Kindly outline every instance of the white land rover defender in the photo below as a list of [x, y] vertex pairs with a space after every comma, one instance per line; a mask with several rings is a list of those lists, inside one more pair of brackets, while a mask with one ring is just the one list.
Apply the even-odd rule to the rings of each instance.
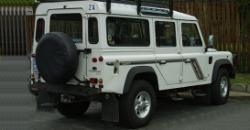
[[102, 115], [104, 120], [113, 121], [118, 121], [128, 127], [137, 128], [147, 124], [150, 120], [156, 108], [157, 96], [160, 92], [177, 92], [185, 90], [192, 90], [192, 94], [196, 97], [202, 96], [206, 96], [212, 104], [218, 105], [226, 103], [229, 95], [230, 85], [229, 78], [234, 78], [235, 74], [233, 64], [233, 55], [229, 52], [218, 51], [212, 48], [206, 47], [197, 19], [193, 16], [175, 11], [174, 12], [170, 5], [170, 9], [164, 8], [160, 5], [138, 0], [133, 2], [124, 0], [119, 1], [103, 0], [84, 0], [80, 1], [66, 0], [62, 1], [58, 0], [40, 0], [42, 1], [37, 8], [36, 15], [35, 33], [32, 53], [31, 58], [31, 82], [30, 89], [37, 97], [37, 104], [39, 109], [51, 108], [55, 108], [64, 116], [71, 118], [82, 116], [86, 111], [91, 101], [100, 101], [102, 104]]

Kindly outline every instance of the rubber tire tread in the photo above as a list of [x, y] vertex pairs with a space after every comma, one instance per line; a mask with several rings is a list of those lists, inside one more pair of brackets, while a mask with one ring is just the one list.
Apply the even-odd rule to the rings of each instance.
[[[150, 121], [155, 111], [157, 102], [156, 100], [156, 96], [155, 91], [152, 85], [146, 81], [142, 80], [136, 80], [134, 81], [133, 82], [131, 88], [127, 93], [121, 96], [120, 101], [120, 107], [119, 105], [120, 111], [119, 110], [120, 116], [120, 123], [126, 127], [133, 128], [138, 128], [147, 125]], [[136, 116], [134, 109], [134, 101], [137, 94], [142, 91], [144, 91], [148, 92], [151, 97], [151, 109], [149, 113], [145, 118], [141, 119]]]

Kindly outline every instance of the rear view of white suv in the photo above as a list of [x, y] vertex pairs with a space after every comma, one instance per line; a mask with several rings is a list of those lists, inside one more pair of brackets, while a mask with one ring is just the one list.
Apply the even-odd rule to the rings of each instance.
[[62, 2], [58, 1], [45, 0], [37, 7], [36, 16], [36, 24], [32, 55], [31, 60], [31, 82], [30, 89], [37, 97], [38, 109], [55, 108], [66, 117], [71, 118], [82, 116], [86, 111], [91, 101], [100, 101], [102, 104], [102, 115], [104, 120], [111, 121], [118, 121], [122, 124], [129, 127], [136, 128], [146, 125], [150, 120], [156, 108], [157, 96], [158, 92], [176, 92], [191, 89], [194, 96], [197, 97], [203, 95], [207, 96], [212, 104], [218, 105], [226, 103], [228, 98], [230, 87], [230, 78], [234, 78], [235, 74], [232, 61], [232, 54], [229, 52], [224, 52], [206, 47], [197, 19], [193, 16], [139, 1], [134, 2], [124, 1], [95, 1], [91, 0], [73, 1], [66, 1]]

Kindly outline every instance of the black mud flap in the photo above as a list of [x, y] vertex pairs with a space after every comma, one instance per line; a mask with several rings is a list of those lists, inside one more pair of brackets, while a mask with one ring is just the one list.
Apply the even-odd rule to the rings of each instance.
[[108, 95], [108, 99], [107, 96], [104, 100], [103, 102], [102, 100], [102, 119], [105, 121], [115, 122], [119, 122], [119, 102], [117, 98], [116, 99], [115, 95]]
[[48, 92], [44, 91], [40, 91], [38, 94], [37, 99], [37, 110], [39, 111], [54, 112], [56, 104], [56, 98], [50, 95]]

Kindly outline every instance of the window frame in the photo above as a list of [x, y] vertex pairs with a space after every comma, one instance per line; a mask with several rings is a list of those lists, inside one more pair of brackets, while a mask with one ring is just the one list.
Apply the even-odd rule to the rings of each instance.
[[[178, 37], [177, 32], [178, 34], [177, 25], [176, 21], [172, 21], [160, 20], [156, 19], [155, 21], [154, 19], [153, 25], [154, 23], [154, 28], [155, 34], [154, 32], [155, 37], [154, 35], [155, 39], [155, 46], [158, 48], [174, 48], [178, 47], [178, 40], [177, 35]], [[157, 21], [158, 22], [173, 23], [175, 32], [174, 31], [175, 37], [175, 46], [159, 46], [157, 43], [157, 32], [156, 28], [157, 30], [156, 25]]]
[[[150, 47], [151, 45], [151, 36], [150, 29], [151, 31], [150, 24], [151, 24], [149, 19], [145, 18], [137, 17], [130, 17], [122, 16], [110, 15], [112, 16], [107, 16], [105, 22], [106, 29], [105, 27], [106, 33], [106, 42], [109, 47], [122, 47], [127, 48], [125, 47], [131, 48], [131, 47], [133, 48], [140, 47], [138, 48], [143, 47]], [[148, 41], [147, 45], [139, 46], [134, 45], [134, 46], [127, 45], [125, 46], [114, 45], [110, 45], [108, 41], [108, 19], [110, 18], [125, 19], [139, 20], [143, 20], [147, 22], [148, 26], [147, 25], [148, 29]]]

